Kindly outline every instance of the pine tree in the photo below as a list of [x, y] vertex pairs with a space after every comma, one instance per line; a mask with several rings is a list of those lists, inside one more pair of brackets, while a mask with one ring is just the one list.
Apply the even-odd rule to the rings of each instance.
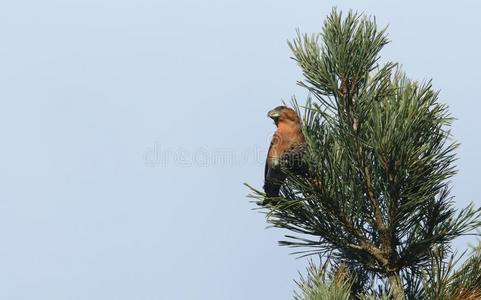
[[[447, 107], [438, 100], [439, 93], [433, 89], [431, 82], [419, 82], [408, 79], [395, 62], [380, 63], [380, 51], [388, 42], [385, 29], [379, 31], [374, 19], [350, 12], [345, 16], [335, 10], [326, 19], [320, 35], [299, 34], [289, 45], [294, 59], [302, 70], [304, 79], [297, 83], [306, 89], [310, 97], [303, 107], [296, 106], [303, 119], [303, 132], [307, 144], [302, 157], [308, 171], [302, 174], [289, 173], [275, 202], [264, 201], [267, 195], [253, 188], [253, 196], [261, 203], [276, 203], [262, 207], [271, 226], [293, 231], [279, 244], [299, 248], [302, 255], [318, 254], [332, 261], [334, 274], [340, 265], [345, 266], [351, 279], [338, 281], [351, 291], [353, 296], [389, 294], [395, 298], [424, 299], [449, 299], [431, 295], [437, 285], [447, 284], [447, 278], [456, 282], [458, 289], [450, 285], [449, 295], [475, 293], [481, 291], [481, 279], [472, 274], [468, 279], [454, 281], [454, 270], [444, 271], [445, 266], [450, 264], [451, 242], [457, 237], [471, 232], [481, 225], [481, 209], [475, 209], [472, 204], [458, 211], [453, 207], [449, 180], [455, 173], [455, 150], [458, 144], [452, 141], [449, 128], [453, 119], [449, 114]], [[475, 254], [467, 263], [480, 268], [479, 255]], [[445, 277], [443, 281], [435, 276]]]

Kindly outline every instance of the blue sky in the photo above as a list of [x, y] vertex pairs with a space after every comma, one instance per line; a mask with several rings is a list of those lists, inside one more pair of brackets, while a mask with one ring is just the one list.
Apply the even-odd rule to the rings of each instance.
[[[0, 299], [18, 300], [197, 299], [291, 299], [298, 271], [303, 271], [307, 261], [289, 255], [290, 250], [276, 245], [284, 232], [274, 229], [265, 230], [264, 215], [252, 210], [243, 181], [262, 186], [264, 157], [274, 126], [265, 116], [268, 110], [295, 94], [301, 102], [307, 94], [294, 83], [302, 77], [290, 54], [286, 41], [293, 38], [297, 28], [305, 32], [318, 32], [332, 7], [351, 8], [375, 15], [380, 26], [388, 25], [391, 42], [382, 53], [383, 59], [401, 62], [409, 77], [419, 80], [433, 78], [434, 86], [441, 90], [441, 101], [449, 104], [452, 114], [458, 119], [453, 128], [454, 137], [461, 142], [458, 161], [459, 173], [453, 181], [457, 207], [473, 201], [480, 205], [479, 172], [480, 128], [479, 103], [481, 36], [480, 4], [476, 1], [201, 1], [46, 0], [42, 1], [11, 1], [0, 4], [0, 134], [2, 141], [0, 157]], [[471, 240], [466, 238], [455, 243], [462, 250]]]

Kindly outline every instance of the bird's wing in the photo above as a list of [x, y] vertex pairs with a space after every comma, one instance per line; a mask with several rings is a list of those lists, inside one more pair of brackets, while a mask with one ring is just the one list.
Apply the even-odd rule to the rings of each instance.
[[305, 143], [298, 143], [292, 145], [287, 149], [283, 153], [281, 160], [281, 165], [288, 168], [292, 172], [296, 174], [301, 174], [307, 172], [307, 167], [303, 159], [304, 154], [306, 149]]
[[264, 190], [268, 197], [274, 197], [278, 196], [280, 188], [282, 184], [286, 177], [285, 173], [281, 169], [280, 163], [280, 159], [272, 155], [273, 148], [277, 145], [271, 142], [266, 161], [265, 167]]
[[271, 141], [267, 154], [265, 165], [264, 179], [267, 179], [270, 166], [269, 161], [269, 153], [270, 153], [273, 146], [273, 142]]

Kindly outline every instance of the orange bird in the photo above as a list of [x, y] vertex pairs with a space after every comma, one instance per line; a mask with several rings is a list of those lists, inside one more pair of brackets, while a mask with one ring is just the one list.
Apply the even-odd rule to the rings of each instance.
[[305, 140], [301, 130], [301, 122], [299, 117], [293, 109], [285, 106], [279, 106], [268, 112], [267, 116], [273, 119], [277, 129], [274, 134], [268, 152], [265, 167], [265, 172], [264, 191], [268, 197], [277, 197], [281, 186], [287, 176], [282, 169], [283, 168], [296, 173], [300, 173], [303, 167], [302, 160], [302, 155], [305, 144]]

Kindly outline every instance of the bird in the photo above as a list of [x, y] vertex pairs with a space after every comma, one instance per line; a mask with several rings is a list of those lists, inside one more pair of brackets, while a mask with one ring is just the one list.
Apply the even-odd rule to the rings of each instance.
[[[267, 116], [273, 120], [277, 128], [274, 134], [268, 151], [265, 165], [264, 182], [263, 188], [267, 198], [278, 197], [280, 189], [287, 176], [284, 170], [299, 174], [305, 167], [302, 160], [302, 156], [306, 142], [302, 130], [301, 119], [293, 109], [286, 106], [278, 106], [268, 112]], [[261, 204], [269, 203], [268, 199]]]

